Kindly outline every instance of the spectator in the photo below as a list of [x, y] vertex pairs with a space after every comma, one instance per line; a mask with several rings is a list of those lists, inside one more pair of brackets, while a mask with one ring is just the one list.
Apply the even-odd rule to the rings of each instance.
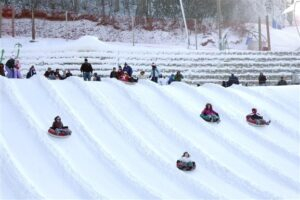
[[230, 78], [229, 76], [229, 79], [227, 83], [227, 87], [229, 87], [233, 84], [239, 84], [238, 76], [237, 78], [234, 74], [231, 74]]
[[174, 81], [175, 81], [175, 75], [173, 74], [171, 74], [168, 79], [167, 83], [170, 84]]
[[227, 87], [227, 85], [226, 81], [222, 81], [222, 85], [223, 87]]
[[55, 75], [55, 73], [52, 69], [49, 73], [48, 78], [50, 80], [56, 80], [57, 78]]
[[158, 82], [158, 78], [160, 73], [158, 69], [157, 70], [157, 66], [153, 63], [152, 64], [152, 68], [150, 78], [152, 79], [150, 80], [157, 83]]
[[291, 82], [292, 84], [296, 84], [296, 85], [300, 84], [300, 82], [299, 75], [294, 71], [292, 74], [292, 75], [291, 79], [292, 77]]
[[32, 65], [29, 70], [29, 71], [26, 76], [27, 79], [31, 78], [33, 75], [36, 75], [36, 71], [33, 65]]
[[180, 82], [183, 78], [183, 76], [180, 71], [177, 71], [177, 72], [174, 78], [174, 81], [179, 81]]
[[54, 73], [55, 76], [57, 80], [62, 80], [63, 78], [60, 73], [60, 70], [58, 69], [56, 69]]
[[5, 76], [4, 64], [2, 63], [0, 63], [0, 76]]
[[261, 72], [258, 78], [260, 87], [261, 86], [264, 85], [265, 87], [266, 83], [266, 79], [267, 80], [265, 75], [262, 73]]
[[145, 75], [145, 71], [142, 70], [138, 76], [138, 79], [144, 80], [142, 79], [147, 79], [147, 76]]
[[113, 67], [113, 69], [110, 74], [110, 78], [114, 78], [118, 79], [118, 72], [116, 71], [116, 67]]
[[80, 70], [83, 74], [83, 77], [84, 81], [88, 81], [86, 80], [90, 81], [91, 79], [91, 75], [93, 71], [92, 65], [89, 62], [88, 64], [88, 60], [89, 59], [85, 58], [84, 62], [81, 66]]
[[287, 83], [283, 76], [282, 76], [280, 80], [281, 81], [278, 81], [277, 85], [280, 85], [278, 86], [283, 85], [287, 85]]
[[96, 73], [94, 73], [93, 76], [93, 81], [101, 81], [101, 79], [100, 75], [99, 75]]
[[52, 71], [52, 70], [49, 66], [47, 70], [44, 74], [44, 76], [47, 78], [49, 78], [49, 76]]
[[132, 68], [125, 62], [123, 70], [123, 72], [127, 72], [130, 77], [132, 77], [132, 72], [133, 74]]
[[123, 71], [121, 66], [119, 64], [117, 74], [117, 79], [120, 79], [121, 77], [124, 73], [124, 71]]

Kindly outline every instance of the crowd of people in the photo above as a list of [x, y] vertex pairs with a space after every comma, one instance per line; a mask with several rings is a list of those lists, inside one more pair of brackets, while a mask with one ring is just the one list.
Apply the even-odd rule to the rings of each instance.
[[[114, 66], [110, 74], [110, 78], [115, 78], [121, 81], [135, 83], [139, 80], [148, 79], [154, 82], [162, 85], [169, 84], [173, 82], [181, 82], [184, 78], [180, 70], [173, 74], [167, 76], [163, 76], [155, 63], [152, 63], [147, 76], [146, 70], [141, 70], [138, 75], [133, 75], [134, 71], [130, 65], [125, 62], [123, 67], [119, 64], [118, 69]], [[11, 58], [5, 63], [7, 64], [0, 63], [0, 75], [9, 78], [15, 78], [19, 79], [23, 77], [20, 70], [21, 66], [20, 61], [16, 59]], [[80, 68], [80, 71], [84, 81], [101, 81], [101, 76], [95, 72], [93, 73], [94, 70], [91, 63], [89, 63], [86, 57]], [[63, 80], [73, 75], [69, 69], [63, 70], [62, 75], [60, 69], [53, 70], [50, 66], [43, 75], [48, 79], [53, 80]], [[240, 84], [239, 78], [233, 74], [231, 74], [228, 79], [228, 81], [222, 81], [222, 87], [229, 87], [235, 84]], [[261, 72], [258, 77], [258, 85], [263, 86], [267, 86], [267, 77]], [[300, 84], [300, 80], [299, 75], [294, 71], [291, 76], [291, 84]], [[32, 65], [27, 72], [26, 77], [28, 79], [36, 75], [36, 68]], [[286, 81], [284, 76], [281, 76], [279, 82], [278, 80], [277, 85], [288, 85], [287, 81]]]

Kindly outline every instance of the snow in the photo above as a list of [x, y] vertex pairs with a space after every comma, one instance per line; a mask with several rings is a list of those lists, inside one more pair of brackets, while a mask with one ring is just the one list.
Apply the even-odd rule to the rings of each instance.
[[[102, 82], [84, 82], [80, 77], [72, 77], [62, 81], [51, 81], [38, 74], [30, 79], [7, 79], [0, 76], [0, 123], [0, 199], [30, 199], [39, 198], [52, 199], [56, 198], [65, 199], [244, 199], [300, 199], [300, 126], [300, 86], [286, 86], [250, 87], [236, 86], [224, 88], [214, 84], [206, 84], [200, 87], [191, 86], [184, 83], [174, 83], [163, 87], [145, 79], [134, 85], [127, 85], [114, 79], [104, 78]], [[68, 125], [72, 132], [71, 138], [63, 139], [48, 136], [47, 131], [56, 115], [61, 116], [64, 125]], [[266, 127], [254, 127], [246, 123], [244, 116], [250, 112], [253, 106], [266, 118], [272, 120], [271, 125]], [[212, 125], [200, 119], [199, 114], [207, 102], [213, 103], [214, 109], [221, 115], [221, 123]], [[198, 166], [194, 172], [184, 172], [176, 169], [176, 160], [187, 150]]]

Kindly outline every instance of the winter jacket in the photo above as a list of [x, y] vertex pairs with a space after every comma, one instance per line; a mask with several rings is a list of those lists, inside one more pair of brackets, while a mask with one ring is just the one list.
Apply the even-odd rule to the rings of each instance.
[[9, 68], [12, 69], [15, 67], [15, 60], [12, 58], [8, 60], [5, 65]]
[[116, 71], [112, 71], [110, 74], [110, 78], [117, 78], [118, 76], [118, 72]]
[[87, 62], [83, 63], [80, 69], [81, 72], [93, 72], [93, 69], [91, 64]]
[[34, 68], [30, 68], [30, 69], [26, 76], [27, 79], [31, 78], [32, 76], [36, 74], [36, 72]]
[[117, 73], [117, 79], [120, 79], [121, 77], [124, 73], [122, 70], [118, 70]]
[[182, 162], [186, 163], [191, 162], [193, 161], [188, 157], [182, 156], [179, 160]]
[[233, 75], [232, 74], [229, 78], [228, 82], [227, 83], [227, 87], [231, 86], [233, 84], [239, 84], [239, 81], [237, 77]]
[[126, 71], [131, 78], [133, 71], [131, 67], [127, 65], [123, 68], [124, 73]]
[[152, 68], [150, 77], [154, 78], [152, 77], [157, 78], [158, 78], [160, 74], [159, 70], [155, 67], [156, 68]]
[[5, 65], [5, 70], [7, 71], [7, 75], [5, 75], [9, 78], [22, 78], [22, 76], [19, 70], [15, 68], [9, 68], [9, 67]]
[[260, 75], [258, 79], [259, 79], [259, 85], [264, 84], [266, 83], [266, 79], [267, 80], [265, 75]]
[[130, 81], [130, 76], [129, 75], [124, 73], [125, 74], [121, 75], [120, 80], [128, 82]]
[[201, 114], [204, 115], [217, 115], [218, 117], [218, 113], [216, 112], [212, 109], [205, 108], [202, 112]]
[[249, 118], [253, 120], [263, 119], [263, 118], [260, 114], [256, 113], [249, 113], [251, 114], [247, 115], [247, 118]]
[[181, 81], [183, 79], [183, 75], [181, 74], [179, 74], [177, 73], [174, 78], [174, 81]]
[[0, 74], [1, 76], [5, 76], [5, 73], [4, 66], [1, 62], [0, 65]]
[[279, 85], [287, 85], [287, 82], [285, 80], [281, 80], [276, 84]]
[[59, 128], [63, 128], [63, 124], [60, 120], [60, 122], [56, 121], [54, 121], [51, 128], [54, 129]]

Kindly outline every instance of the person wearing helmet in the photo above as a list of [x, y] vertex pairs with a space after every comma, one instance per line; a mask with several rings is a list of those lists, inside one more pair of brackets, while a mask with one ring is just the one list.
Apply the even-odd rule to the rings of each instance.
[[54, 121], [52, 125], [51, 129], [55, 130], [55, 133], [58, 135], [64, 134], [67, 135], [71, 135], [71, 131], [69, 130], [67, 126], [63, 126], [63, 124], [61, 120], [60, 116], [56, 116], [54, 119]]
[[195, 169], [196, 165], [195, 162], [190, 159], [190, 154], [188, 152], [184, 152], [180, 159], [177, 160], [177, 167], [182, 170], [187, 171]]
[[269, 120], [268, 122], [264, 120], [262, 116], [258, 113], [257, 114], [257, 110], [256, 108], [252, 108], [252, 112], [246, 116], [247, 121], [251, 123], [253, 123], [257, 125], [269, 125], [271, 121]]

